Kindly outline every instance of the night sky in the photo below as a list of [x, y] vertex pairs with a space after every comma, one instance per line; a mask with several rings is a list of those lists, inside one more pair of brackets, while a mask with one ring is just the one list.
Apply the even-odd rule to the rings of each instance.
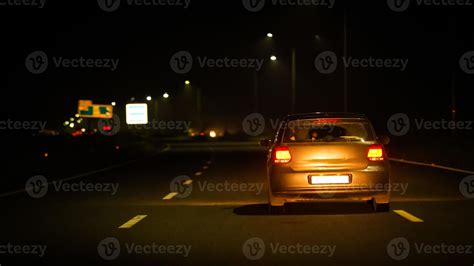
[[[375, 120], [382, 121], [392, 114], [402, 112], [432, 119], [449, 118], [451, 111], [451, 86], [455, 83], [457, 112], [460, 118], [469, 119], [474, 112], [471, 100], [474, 78], [460, 70], [459, 57], [467, 51], [474, 50], [472, 22], [474, 7], [416, 6], [415, 0], [405, 12], [395, 12], [389, 9], [385, 1], [371, 4], [352, 3], [348, 6], [339, 0], [333, 9], [322, 7], [287, 7], [267, 5], [262, 11], [255, 13], [247, 11], [240, 1], [192, 1], [188, 9], [177, 7], [129, 7], [124, 4], [116, 11], [109, 13], [100, 9], [95, 1], [49, 1], [44, 8], [0, 6], [0, 19], [2, 27], [0, 68], [1, 72], [2, 117], [16, 119], [47, 119], [52, 125], [58, 124], [76, 112], [77, 99], [90, 99], [98, 103], [118, 102], [120, 109], [132, 96], [142, 102], [146, 95], [158, 97], [165, 91], [172, 95], [169, 103], [177, 118], [193, 112], [191, 97], [184, 87], [184, 80], [188, 79], [202, 91], [204, 119], [217, 121], [239, 119], [254, 111], [253, 100], [254, 72], [248, 69], [221, 69], [199, 68], [196, 57], [262, 58], [266, 60], [258, 73], [259, 95], [259, 113], [275, 118], [290, 112], [290, 90], [291, 48], [296, 49], [297, 89], [297, 112], [324, 111], [341, 111], [343, 107], [343, 71], [341, 60], [336, 71], [327, 75], [319, 73], [314, 66], [314, 59], [322, 51], [330, 50], [339, 55], [343, 55], [343, 9], [347, 9], [348, 55], [353, 57], [396, 58], [408, 58], [408, 68], [404, 71], [389, 69], [348, 69], [349, 111], [366, 113]], [[119, 58], [119, 65], [116, 71], [104, 69], [56, 69], [50, 66], [45, 73], [34, 75], [25, 69], [25, 59], [28, 54], [40, 49], [50, 56], [100, 58]], [[177, 74], [170, 69], [170, 59], [173, 54], [183, 50], [189, 51], [195, 59], [193, 70], [187, 74]], [[278, 58], [277, 63], [267, 60], [274, 53]], [[267, 31], [275, 34], [273, 39], [266, 38]]]

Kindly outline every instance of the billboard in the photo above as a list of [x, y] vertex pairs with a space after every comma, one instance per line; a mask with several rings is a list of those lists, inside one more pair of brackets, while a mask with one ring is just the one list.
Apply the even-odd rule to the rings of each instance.
[[128, 125], [147, 124], [148, 122], [148, 111], [147, 104], [145, 103], [137, 103], [133, 104], [127, 104], [126, 107], [126, 122]]
[[78, 105], [78, 112], [79, 117], [88, 118], [101, 118], [99, 119], [108, 118], [112, 118], [113, 116], [113, 106], [111, 105], [95, 104], [90, 100], [79, 100]]

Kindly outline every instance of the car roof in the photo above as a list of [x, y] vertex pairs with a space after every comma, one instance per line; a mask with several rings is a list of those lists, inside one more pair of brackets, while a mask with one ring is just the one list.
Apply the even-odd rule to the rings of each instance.
[[350, 118], [363, 119], [367, 119], [367, 116], [363, 114], [358, 113], [340, 112], [313, 112], [311, 113], [307, 113], [295, 114], [287, 115], [286, 118], [288, 120], [311, 119], [312, 118]]

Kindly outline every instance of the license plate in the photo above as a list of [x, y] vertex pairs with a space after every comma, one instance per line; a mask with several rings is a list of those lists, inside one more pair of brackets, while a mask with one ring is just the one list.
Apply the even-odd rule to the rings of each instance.
[[315, 185], [320, 184], [346, 184], [350, 183], [350, 179], [348, 175], [321, 175], [319, 176], [310, 176], [310, 183]]

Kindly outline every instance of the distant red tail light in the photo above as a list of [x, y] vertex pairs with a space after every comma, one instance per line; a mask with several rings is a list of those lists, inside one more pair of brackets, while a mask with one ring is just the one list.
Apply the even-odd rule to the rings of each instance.
[[290, 162], [292, 158], [291, 155], [289, 148], [285, 146], [278, 146], [273, 149], [273, 160], [274, 164], [284, 164]]
[[383, 161], [385, 156], [383, 149], [384, 148], [380, 145], [371, 145], [368, 151], [367, 158], [371, 161]]
[[112, 126], [108, 125], [104, 125], [102, 129], [104, 130], [102, 131], [111, 131], [112, 130]]

